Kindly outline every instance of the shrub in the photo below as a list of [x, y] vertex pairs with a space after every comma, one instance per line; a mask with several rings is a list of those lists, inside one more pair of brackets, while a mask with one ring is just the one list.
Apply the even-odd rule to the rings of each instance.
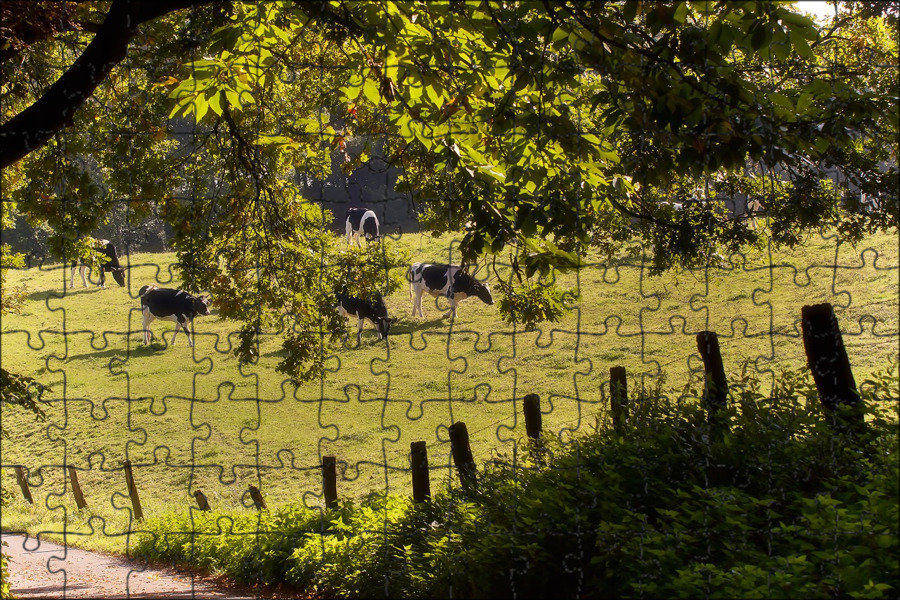
[[439, 494], [429, 503], [415, 505], [406, 497], [375, 495], [322, 512], [290, 505], [271, 515], [196, 514], [147, 521], [153, 535], [138, 546], [139, 553], [200, 565], [245, 581], [284, 582], [321, 596], [362, 597], [564, 597], [587, 596], [644, 597], [774, 598], [843, 597], [878, 598], [897, 595], [899, 498], [896, 363], [889, 372], [863, 384], [860, 391], [868, 411], [868, 435], [854, 438], [832, 430], [823, 415], [807, 372], [782, 372], [771, 394], [761, 393], [761, 383], [743, 375], [732, 387], [728, 432], [714, 437], [689, 385], [683, 398], [671, 399], [657, 394], [633, 399], [630, 419], [621, 431], [601, 429], [565, 443], [546, 437], [539, 453], [528, 443], [524, 454], [498, 458], [485, 465], [476, 487]]

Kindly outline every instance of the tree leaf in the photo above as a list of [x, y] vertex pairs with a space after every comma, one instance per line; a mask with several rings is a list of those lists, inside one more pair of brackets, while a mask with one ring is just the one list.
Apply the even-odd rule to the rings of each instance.
[[381, 95], [377, 83], [368, 77], [363, 84], [362, 90], [365, 97], [374, 104], [379, 104], [381, 101]]

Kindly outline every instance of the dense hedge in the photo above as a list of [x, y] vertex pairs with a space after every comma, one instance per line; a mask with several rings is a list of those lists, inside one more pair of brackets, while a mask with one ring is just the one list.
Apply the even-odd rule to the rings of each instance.
[[822, 413], [806, 372], [782, 372], [771, 394], [761, 394], [759, 382], [745, 377], [731, 389], [730, 432], [720, 440], [711, 435], [691, 389], [679, 400], [656, 396], [633, 399], [631, 420], [620, 434], [606, 428], [564, 443], [546, 438], [541, 450], [530, 449], [484, 466], [475, 490], [441, 493], [428, 504], [415, 506], [408, 498], [375, 496], [325, 512], [294, 505], [257, 515], [190, 512], [147, 520], [136, 553], [152, 558], [196, 565], [246, 582], [283, 583], [328, 597], [710, 597], [733, 598], [896, 597], [900, 566], [898, 551], [898, 440], [896, 364], [888, 374], [860, 386], [868, 410], [868, 434], [851, 438], [833, 431]]

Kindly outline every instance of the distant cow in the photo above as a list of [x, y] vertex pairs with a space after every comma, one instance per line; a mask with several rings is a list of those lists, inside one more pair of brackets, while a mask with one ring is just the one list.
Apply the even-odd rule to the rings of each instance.
[[379, 340], [386, 338], [392, 324], [396, 322], [397, 318], [388, 318], [386, 305], [380, 294], [375, 294], [371, 300], [364, 300], [352, 297], [339, 291], [336, 295], [338, 301], [337, 308], [339, 314], [345, 318], [356, 317], [358, 321], [357, 345], [361, 344], [361, 334], [365, 320], [369, 320], [376, 328]]
[[164, 288], [159, 288], [154, 285], [144, 286], [139, 290], [142, 312], [142, 322], [145, 344], [149, 345], [151, 340], [150, 323], [155, 319], [166, 320], [175, 322], [175, 331], [172, 341], [173, 346], [179, 329], [183, 329], [189, 341], [189, 346], [193, 346], [189, 328], [196, 315], [209, 315], [209, 296], [196, 297], [184, 291]]
[[[456, 304], [469, 297], [476, 296], [488, 305], [493, 305], [494, 302], [488, 285], [477, 280], [460, 267], [440, 264], [414, 263], [406, 274], [410, 284], [410, 293], [415, 295], [412, 314], [418, 312], [419, 316], [423, 316], [421, 304], [423, 292], [435, 297], [443, 296], [449, 299], [452, 315], [456, 317]], [[451, 276], [453, 281], [451, 286]]]
[[346, 240], [349, 245], [354, 237], [359, 248], [361, 245], [359, 239], [362, 234], [367, 240], [375, 240], [380, 237], [378, 220], [375, 214], [372, 210], [361, 208], [348, 208], [346, 215]]
[[[125, 287], [125, 278], [124, 276], [125, 268], [121, 266], [114, 245], [107, 240], [95, 240], [95, 248], [101, 252], [106, 256], [106, 260], [101, 262], [100, 267], [100, 287], [105, 289], [105, 272], [111, 272], [116, 282], [121, 286]], [[85, 272], [88, 267], [87, 261], [82, 258], [79, 271], [84, 287], [88, 287]], [[74, 277], [75, 271], [78, 261], [72, 261], [70, 287], [74, 288]]]

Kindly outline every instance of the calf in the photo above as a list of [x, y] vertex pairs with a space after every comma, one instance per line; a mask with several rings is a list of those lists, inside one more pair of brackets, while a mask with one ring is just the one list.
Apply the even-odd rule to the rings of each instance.
[[348, 208], [346, 215], [346, 240], [349, 245], [351, 242], [351, 238], [355, 238], [358, 247], [362, 247], [359, 240], [361, 234], [368, 240], [376, 240], [380, 237], [378, 220], [375, 214], [372, 210], [361, 208]]
[[397, 318], [388, 318], [386, 305], [380, 294], [374, 294], [372, 300], [364, 300], [350, 296], [339, 291], [336, 295], [338, 301], [337, 308], [339, 314], [345, 318], [356, 317], [358, 321], [357, 346], [361, 344], [361, 334], [365, 320], [369, 320], [376, 328], [379, 340], [386, 338], [392, 324], [396, 322]]
[[[125, 287], [125, 279], [124, 274], [125, 268], [120, 265], [116, 249], [113, 244], [106, 240], [95, 240], [94, 247], [106, 256], [106, 260], [102, 261], [100, 265], [100, 287], [105, 289], [105, 272], [111, 272], [116, 282], [121, 286]], [[88, 287], [85, 275], [85, 271], [88, 267], [88, 263], [82, 258], [79, 271], [84, 287]], [[70, 287], [74, 288], [74, 277], [75, 271], [78, 261], [72, 261]]]
[[440, 264], [414, 263], [407, 273], [407, 278], [410, 283], [411, 296], [415, 294], [412, 313], [414, 316], [418, 311], [419, 317], [423, 316], [421, 304], [422, 296], [425, 292], [435, 297], [444, 296], [448, 298], [451, 308], [450, 313], [456, 318], [456, 304], [472, 296], [476, 296], [488, 305], [493, 305], [493, 299], [488, 285], [477, 280], [460, 267]]
[[179, 328], [183, 329], [189, 341], [189, 347], [194, 345], [188, 328], [196, 315], [209, 315], [209, 296], [196, 297], [184, 291], [164, 288], [153, 285], [143, 287], [139, 290], [142, 312], [142, 322], [145, 344], [149, 345], [151, 340], [150, 323], [155, 319], [166, 320], [175, 322], [175, 331], [172, 341], [173, 347]]

